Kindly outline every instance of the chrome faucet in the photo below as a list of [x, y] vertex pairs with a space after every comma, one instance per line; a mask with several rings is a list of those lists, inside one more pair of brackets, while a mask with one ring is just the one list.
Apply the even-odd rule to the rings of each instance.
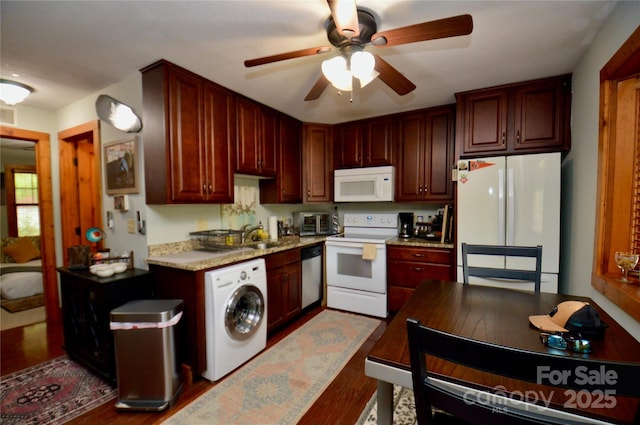
[[241, 244], [244, 244], [246, 241], [248, 236], [255, 231], [262, 229], [263, 229], [263, 225], [261, 224], [252, 227], [248, 227], [251, 225], [247, 224], [246, 224], [241, 227]]

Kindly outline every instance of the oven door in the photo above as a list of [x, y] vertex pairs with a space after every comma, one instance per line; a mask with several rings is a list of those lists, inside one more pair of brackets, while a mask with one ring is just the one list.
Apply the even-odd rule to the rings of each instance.
[[[360, 242], [332, 241], [326, 240], [326, 259], [327, 285], [331, 286], [386, 294], [386, 247], [384, 243], [364, 244]], [[375, 248], [375, 259], [363, 259], [363, 253], [366, 244], [367, 250]]]

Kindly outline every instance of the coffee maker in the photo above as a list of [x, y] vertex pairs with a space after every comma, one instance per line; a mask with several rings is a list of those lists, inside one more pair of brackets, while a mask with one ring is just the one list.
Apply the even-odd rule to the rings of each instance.
[[413, 233], [414, 218], [414, 214], [410, 212], [399, 212], [399, 218], [398, 223], [399, 221], [398, 237], [403, 238], [408, 238], [412, 237]]

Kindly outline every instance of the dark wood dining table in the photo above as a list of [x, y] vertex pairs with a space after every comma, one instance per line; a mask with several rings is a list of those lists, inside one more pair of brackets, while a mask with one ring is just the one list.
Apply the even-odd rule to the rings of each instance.
[[[393, 384], [412, 388], [411, 372], [406, 323], [407, 318], [413, 318], [421, 321], [423, 325], [458, 335], [511, 347], [563, 356], [578, 356], [602, 360], [640, 363], [640, 343], [591, 299], [584, 297], [546, 293], [536, 293], [443, 281], [429, 280], [422, 283], [392, 320], [365, 360], [365, 374], [377, 380], [378, 425], [388, 425], [392, 423]], [[640, 400], [617, 396], [615, 402], [605, 408], [600, 403], [586, 403], [584, 397], [572, 400], [571, 395], [557, 388], [511, 380], [442, 361], [432, 361], [428, 369], [443, 378], [458, 382], [480, 391], [495, 392], [496, 388], [506, 389], [511, 394], [523, 394], [527, 391], [532, 391], [551, 401], [548, 407], [609, 423], [631, 423]], [[542, 343], [539, 331], [529, 325], [528, 315], [547, 314], [559, 303], [568, 300], [588, 301], [598, 312], [602, 320], [608, 324], [604, 338], [591, 340], [592, 350], [590, 354], [581, 354], [549, 348]]]

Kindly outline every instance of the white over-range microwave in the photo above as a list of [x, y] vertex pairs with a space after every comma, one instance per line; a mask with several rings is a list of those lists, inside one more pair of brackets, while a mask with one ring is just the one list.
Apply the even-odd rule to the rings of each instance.
[[334, 202], [385, 202], [394, 200], [394, 177], [395, 171], [393, 166], [383, 166], [379, 167], [372, 167], [334, 170]]

